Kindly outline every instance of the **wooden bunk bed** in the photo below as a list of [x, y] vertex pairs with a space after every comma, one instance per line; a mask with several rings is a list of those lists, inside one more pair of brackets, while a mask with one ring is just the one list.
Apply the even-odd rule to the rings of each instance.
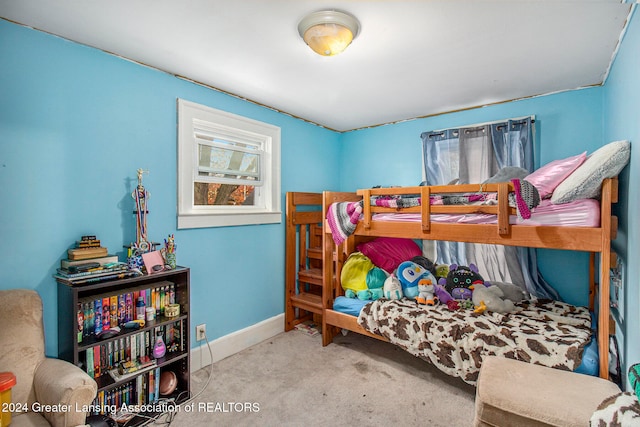
[[[380, 237], [389, 237], [481, 243], [538, 248], [546, 248], [590, 252], [590, 310], [594, 310], [596, 294], [598, 299], [597, 336], [599, 356], [599, 377], [608, 378], [609, 336], [613, 324], [610, 320], [610, 304], [609, 273], [611, 262], [611, 240], [616, 238], [617, 218], [612, 215], [611, 204], [617, 202], [617, 178], [611, 178], [603, 180], [600, 206], [600, 225], [596, 227], [536, 226], [510, 224], [510, 218], [516, 211], [508, 205], [508, 195], [513, 189], [511, 182], [485, 185], [426, 186], [360, 190], [356, 193], [323, 192], [323, 210], [324, 226], [323, 249], [325, 259], [336, 259], [334, 253], [338, 253], [337, 262], [324, 262], [323, 267], [323, 300], [324, 312], [322, 322], [323, 345], [329, 345], [340, 328], [384, 340], [385, 338], [369, 332], [359, 325], [356, 317], [333, 310], [333, 300], [344, 293], [339, 282], [341, 268], [348, 255], [355, 251], [358, 243]], [[387, 222], [374, 220], [373, 214], [398, 211], [397, 209], [374, 206], [370, 203], [370, 196], [388, 196], [419, 195], [422, 200], [429, 200], [432, 194], [479, 192], [497, 192], [497, 204], [476, 206], [449, 205], [445, 206], [423, 203], [419, 206], [403, 209], [402, 212], [419, 214], [421, 220], [417, 222]], [[340, 245], [335, 244], [325, 215], [332, 203], [363, 201], [362, 218], [357, 224], [354, 232]], [[489, 213], [497, 216], [496, 224], [465, 224], [432, 222], [431, 215], [440, 213]], [[596, 267], [599, 257], [599, 271]]]

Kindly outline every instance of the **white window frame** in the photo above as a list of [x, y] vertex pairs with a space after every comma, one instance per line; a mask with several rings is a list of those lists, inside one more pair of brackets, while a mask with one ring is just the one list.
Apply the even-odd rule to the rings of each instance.
[[[279, 127], [216, 109], [178, 98], [178, 183], [177, 187], [178, 213], [178, 229], [282, 223], [281, 201], [280, 137], [281, 132]], [[264, 151], [261, 155], [261, 185], [255, 186], [257, 206], [195, 206], [194, 201], [194, 183], [198, 175], [198, 143], [195, 137], [195, 130], [204, 128], [222, 137], [261, 143]]]

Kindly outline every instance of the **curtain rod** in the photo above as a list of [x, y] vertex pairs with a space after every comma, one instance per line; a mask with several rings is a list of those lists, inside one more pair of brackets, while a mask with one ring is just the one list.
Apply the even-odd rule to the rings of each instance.
[[[510, 121], [516, 121], [525, 120], [531, 118], [532, 123], [535, 123], [535, 114], [530, 116], [522, 116], [522, 117], [499, 120], [490, 122], [480, 123], [462, 126], [457, 128], [463, 130], [473, 128], [479, 128], [488, 125], [503, 123]], [[453, 128], [445, 128], [447, 129], [442, 129], [430, 131], [435, 133], [438, 132], [442, 132]]]

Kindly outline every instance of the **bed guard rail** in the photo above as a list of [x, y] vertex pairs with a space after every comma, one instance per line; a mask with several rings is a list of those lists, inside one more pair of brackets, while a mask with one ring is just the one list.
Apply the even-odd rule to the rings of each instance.
[[[428, 232], [431, 227], [430, 214], [490, 214], [497, 215], [498, 235], [506, 235], [510, 233], [509, 215], [516, 214], [516, 209], [509, 206], [508, 194], [514, 190], [513, 184], [509, 182], [499, 183], [428, 186], [376, 188], [358, 190], [357, 194], [363, 196], [363, 224], [366, 230], [370, 228], [373, 214], [389, 212], [416, 213], [421, 214], [421, 227], [424, 232]], [[424, 203], [425, 199], [430, 201], [432, 196], [456, 196], [481, 195], [489, 199], [495, 200], [494, 204], [471, 205], [455, 204], [438, 204]], [[420, 198], [420, 204], [416, 206], [398, 208], [372, 205], [371, 197], [412, 198]]]

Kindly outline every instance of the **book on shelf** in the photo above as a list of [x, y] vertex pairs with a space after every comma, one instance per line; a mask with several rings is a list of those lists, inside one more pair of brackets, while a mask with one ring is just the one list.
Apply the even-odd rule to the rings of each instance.
[[69, 267], [81, 265], [90, 262], [98, 263], [102, 265], [113, 263], [118, 263], [118, 255], [106, 255], [108, 256], [85, 259], [76, 260], [66, 259], [62, 259], [60, 264], [60, 268], [65, 270], [69, 270]]
[[108, 373], [116, 382], [128, 379], [150, 370], [156, 367], [157, 363], [155, 359], [146, 358], [146, 360], [130, 361], [119, 363], [117, 367], [109, 370]]
[[128, 266], [124, 263], [118, 263], [108, 267], [104, 266], [96, 267], [86, 271], [72, 272], [68, 270], [62, 269], [57, 269], [56, 275], [69, 280], [80, 278], [89, 277], [97, 277], [109, 274], [111, 273], [128, 271]]
[[94, 352], [93, 348], [90, 348], [86, 350], [86, 360], [85, 364], [87, 373], [90, 377], [95, 378], [94, 366], [94, 362], [93, 358]]
[[155, 370], [151, 369], [148, 375], [148, 403], [152, 403], [156, 401], [155, 388], [155, 380], [156, 382], [155, 374]]
[[100, 247], [76, 248], [72, 248], [67, 251], [68, 257], [71, 260], [84, 260], [92, 258], [103, 257], [108, 256], [108, 251], [106, 247]]
[[97, 247], [101, 246], [101, 244], [100, 240], [96, 239], [92, 240], [85, 240], [77, 241], [76, 243], [76, 247], [79, 248], [84, 248]]
[[[145, 295], [150, 295], [153, 287], [139, 289], [129, 293], [129, 288], [116, 293], [105, 293], [79, 299], [78, 304], [78, 319], [82, 319], [82, 327], [78, 329], [82, 334], [82, 338], [79, 342], [90, 336], [95, 335], [104, 330], [106, 325], [110, 328], [123, 327], [125, 323], [136, 318], [133, 303], [137, 300], [136, 295], [141, 298]], [[176, 318], [173, 322], [160, 326], [163, 332], [165, 343], [168, 352], [185, 350], [185, 327], [183, 320]], [[150, 331], [142, 331], [134, 337], [130, 337], [129, 350], [131, 358], [147, 356], [150, 352], [148, 349], [153, 337], [147, 337]], [[169, 281], [163, 281], [152, 284], [167, 288], [164, 305], [177, 303], [176, 298], [176, 284]], [[120, 361], [120, 343], [118, 339], [113, 341], [109, 341], [109, 345], [118, 347], [113, 352], [109, 349], [108, 354], [117, 353], [115, 361]], [[127, 343], [123, 341], [123, 348], [127, 348]], [[68, 283], [75, 285], [74, 281]]]
[[70, 285], [82, 285], [95, 283], [99, 283], [112, 280], [136, 277], [142, 274], [138, 271], [130, 270], [124, 270], [120, 271], [113, 271], [102, 274], [87, 275], [82, 277], [70, 278], [55, 273], [54, 278], [60, 282]]
[[155, 400], [153, 401], [158, 401], [160, 397], [159, 389], [160, 383], [160, 368], [156, 368], [155, 371], [155, 379], [154, 384], [155, 390], [154, 388]]

